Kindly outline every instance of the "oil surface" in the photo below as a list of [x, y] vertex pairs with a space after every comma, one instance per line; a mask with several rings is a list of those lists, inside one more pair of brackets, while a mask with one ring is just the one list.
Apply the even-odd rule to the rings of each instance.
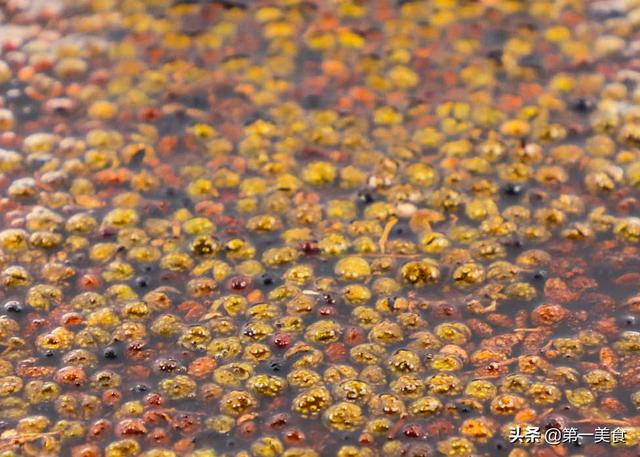
[[[116, 0], [30, 1], [0, 1], [0, 456], [147, 457], [501, 456], [638, 456], [640, 441], [640, 251], [639, 189], [640, 185], [640, 1], [453, 1], [329, 0], [219, 1]], [[514, 429], [550, 430], [565, 430], [560, 443], [514, 441]], [[620, 443], [597, 440], [614, 430], [625, 437]]]

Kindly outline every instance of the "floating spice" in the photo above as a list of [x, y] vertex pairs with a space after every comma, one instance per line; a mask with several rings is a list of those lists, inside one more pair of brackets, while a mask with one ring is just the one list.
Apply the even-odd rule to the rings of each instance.
[[0, 9], [9, 32], [0, 37], [0, 451], [8, 455], [255, 457], [494, 455], [547, 457], [578, 452], [565, 443], [508, 443], [509, 427], [618, 426], [628, 434], [626, 443], [584, 445], [583, 455], [627, 456], [638, 442], [640, 303], [637, 287], [640, 114], [635, 35], [640, 11], [634, 2], [465, 1], [213, 2], [173, 1], [5, 1]]

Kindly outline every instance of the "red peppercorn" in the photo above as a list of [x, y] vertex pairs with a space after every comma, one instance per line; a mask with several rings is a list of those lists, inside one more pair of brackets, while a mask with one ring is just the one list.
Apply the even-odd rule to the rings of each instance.
[[299, 444], [305, 440], [305, 436], [300, 430], [296, 429], [290, 429], [284, 432], [284, 439], [286, 443], [292, 445]]
[[148, 122], [148, 121], [152, 121], [157, 119], [158, 118], [163, 114], [160, 110], [153, 108], [144, 108], [140, 110], [139, 116], [140, 120]]
[[182, 432], [191, 434], [199, 428], [199, 424], [194, 416], [190, 414], [180, 414], [172, 420], [172, 424], [173, 428]]
[[455, 426], [451, 421], [444, 419], [437, 419], [427, 425], [427, 433], [434, 436], [438, 437], [443, 436], [447, 436], [453, 434], [455, 430]]
[[77, 386], [82, 385], [86, 380], [86, 375], [84, 371], [81, 367], [70, 366], [64, 367], [57, 371], [56, 375], [54, 377], [55, 381], [61, 384], [71, 384]]
[[338, 313], [337, 312], [336, 308], [331, 306], [323, 306], [319, 308], [318, 313], [322, 316], [334, 316]]
[[7, 212], [4, 216], [4, 223], [13, 227], [18, 227], [24, 225], [24, 212], [20, 210], [15, 210]]
[[90, 74], [89, 79], [91, 82], [99, 85], [103, 85], [109, 82], [110, 78], [110, 74], [105, 70], [103, 69], [99, 69], [94, 71]]
[[306, 241], [306, 242], [302, 242], [298, 245], [298, 249], [302, 251], [304, 254], [309, 255], [314, 255], [319, 253], [320, 249], [316, 241]]
[[3, 132], [0, 136], [0, 146], [7, 147], [12, 147], [16, 145], [20, 140], [17, 135], [13, 132]]
[[455, 319], [460, 317], [460, 311], [455, 307], [449, 304], [445, 303], [439, 303], [431, 308], [434, 315], [434, 317], [442, 319], [445, 318], [453, 318]]
[[164, 271], [159, 275], [161, 281], [167, 283], [178, 283], [180, 279], [180, 277], [179, 273], [175, 272], [168, 271]]
[[69, 312], [71, 313], [66, 313], [61, 317], [60, 321], [63, 326], [68, 327], [72, 327], [77, 326], [82, 324], [82, 317], [79, 313], [75, 312]]
[[97, 288], [101, 286], [102, 282], [97, 275], [91, 274], [84, 274], [78, 281], [78, 287], [82, 290], [88, 290]]
[[46, 57], [38, 57], [35, 61], [33, 66], [36, 72], [44, 72], [48, 70], [52, 67], [52, 63], [50, 59]]
[[409, 424], [404, 428], [403, 432], [406, 437], [411, 438], [419, 438], [423, 433], [421, 428], [420, 425], [416, 424]]
[[240, 276], [236, 276], [238, 277], [231, 278], [231, 279], [229, 283], [229, 288], [233, 290], [237, 290], [238, 291], [246, 289], [250, 284], [250, 280], [248, 277]]
[[166, 422], [171, 422], [171, 417], [167, 413], [162, 410], [148, 410], [143, 415], [143, 421], [147, 424], [157, 424], [163, 422], [168, 423]]
[[536, 456], [539, 457], [553, 457], [556, 455], [555, 454], [552, 450], [548, 448], [543, 448], [545, 449], [539, 449], [537, 452]]
[[158, 427], [152, 430], [147, 436], [147, 439], [155, 445], [165, 445], [170, 442], [169, 437], [165, 429]]
[[126, 437], [130, 436], [143, 435], [147, 434], [147, 430], [143, 422], [139, 419], [124, 419], [117, 424], [116, 429], [116, 434], [120, 437]]
[[292, 340], [291, 336], [286, 334], [281, 333], [274, 336], [273, 340], [273, 344], [277, 347], [282, 349], [286, 348], [291, 344]]
[[158, 393], [150, 393], [145, 396], [145, 403], [150, 406], [159, 406], [163, 404], [164, 404], [164, 398]]
[[268, 425], [268, 427], [272, 428], [281, 427], [287, 425], [289, 418], [289, 416], [285, 413], [280, 413], [275, 415], [271, 418], [271, 419]]
[[613, 397], [606, 397], [601, 400], [602, 407], [608, 410], [619, 414], [623, 413], [626, 409], [625, 405], [623, 404], [617, 399]]
[[364, 433], [359, 437], [358, 442], [361, 444], [366, 446], [367, 445], [371, 445], [369, 444], [373, 443], [373, 436], [369, 433]]
[[109, 406], [112, 406], [117, 404], [122, 400], [122, 396], [120, 392], [116, 390], [111, 389], [104, 391], [102, 397], [103, 403]]
[[255, 422], [251, 421], [246, 421], [241, 424], [239, 428], [240, 434], [244, 437], [248, 437], [252, 435], [256, 432], [257, 428]]
[[19, 43], [15, 40], [9, 39], [7, 39], [3, 42], [2, 47], [2, 51], [6, 53], [9, 52], [14, 51], [18, 49]]
[[39, 332], [51, 327], [51, 323], [47, 320], [41, 318], [34, 314], [30, 314], [31, 315], [27, 316], [29, 320], [30, 319], [25, 333], [30, 334], [37, 331]]
[[83, 445], [76, 446], [71, 449], [71, 457], [96, 457], [100, 456], [100, 451], [98, 447], [94, 445], [86, 444], [81, 444]]
[[330, 361], [335, 362], [339, 361], [339, 360], [343, 359], [346, 354], [346, 349], [343, 343], [333, 343], [328, 346], [325, 352]]
[[349, 327], [345, 333], [344, 340], [346, 344], [351, 345], [356, 345], [361, 343], [364, 339], [364, 333], [361, 328], [355, 327]]

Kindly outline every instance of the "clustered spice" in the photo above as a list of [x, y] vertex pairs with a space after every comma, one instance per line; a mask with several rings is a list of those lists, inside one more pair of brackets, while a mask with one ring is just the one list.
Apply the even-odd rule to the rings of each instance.
[[[640, 1], [552, 0], [227, 0], [10, 0], [1, 2], [0, 77], [0, 456], [145, 457], [473, 457], [635, 457], [640, 441]], [[624, 443], [510, 443], [509, 432], [514, 427], [618, 427], [626, 433]]]

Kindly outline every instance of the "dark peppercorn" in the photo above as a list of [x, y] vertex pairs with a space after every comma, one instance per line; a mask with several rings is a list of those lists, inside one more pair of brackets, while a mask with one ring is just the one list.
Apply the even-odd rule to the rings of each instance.
[[284, 369], [284, 365], [283, 361], [279, 360], [271, 360], [269, 363], [269, 367], [271, 371], [276, 372], [280, 372]]
[[334, 297], [332, 295], [328, 294], [323, 294], [322, 297], [324, 303], [328, 305], [331, 305], [336, 303], [336, 301]]
[[107, 346], [103, 351], [103, 357], [107, 360], [117, 360], [119, 357], [119, 351], [117, 347], [112, 345], [111, 346]]
[[17, 314], [23, 311], [23, 306], [20, 302], [13, 300], [4, 304], [4, 309], [6, 312], [13, 313]]
[[518, 249], [522, 247], [522, 241], [516, 237], [508, 237], [504, 239], [503, 238], [502, 243], [503, 245], [510, 248]]
[[313, 94], [306, 96], [302, 101], [302, 106], [306, 109], [316, 109], [322, 106], [322, 97], [318, 95], [314, 94]]
[[496, 50], [492, 50], [487, 53], [487, 57], [492, 60], [497, 64], [502, 64], [503, 52], [499, 49], [494, 49]]
[[512, 197], [516, 197], [522, 194], [523, 188], [521, 185], [513, 183], [506, 183], [502, 188], [502, 192], [506, 195]]
[[595, 107], [593, 100], [582, 98], [577, 99], [572, 106], [572, 107], [574, 111], [582, 113], [586, 113], [592, 111]]
[[552, 428], [561, 429], [567, 426], [567, 419], [563, 416], [556, 414], [550, 414], [545, 420], [544, 425], [544, 429], [547, 430]]
[[461, 414], [467, 414], [471, 412], [470, 408], [468, 406], [464, 405], [463, 405], [459, 407], [458, 410]]
[[621, 324], [626, 327], [636, 327], [638, 322], [636, 316], [630, 315], [626, 315], [621, 317]]
[[83, 263], [87, 260], [87, 257], [85, 253], [81, 252], [77, 252], [72, 255], [71, 258], [72, 265], [76, 265], [75, 266], [79, 265]]
[[146, 392], [150, 389], [149, 388], [147, 385], [143, 384], [138, 384], [131, 388], [132, 393], [133, 392], [140, 393]]
[[374, 202], [375, 200], [371, 193], [367, 191], [362, 191], [362, 190], [358, 192], [357, 197], [358, 201], [366, 205], [367, 205]]
[[539, 280], [544, 280], [547, 278], [548, 274], [546, 270], [538, 270], [534, 273], [533, 278], [536, 280], [541, 281]]
[[135, 283], [136, 287], [141, 288], [146, 288], [148, 285], [148, 278], [144, 276], [140, 276], [135, 279]]
[[536, 55], [527, 55], [518, 59], [518, 65], [522, 67], [527, 67], [538, 71], [542, 69], [539, 57]]
[[145, 149], [140, 149], [132, 156], [129, 162], [129, 165], [133, 167], [139, 167], [142, 163], [145, 157]]
[[56, 106], [53, 111], [55, 115], [64, 116], [70, 114], [70, 113], [69, 109], [63, 106]]
[[37, 158], [31, 158], [28, 160], [28, 164], [33, 168], [35, 169], [39, 169], [47, 163], [47, 159], [45, 158], [39, 158], [35, 157]]
[[404, 224], [398, 224], [393, 228], [392, 233], [397, 236], [401, 236], [409, 232], [408, 227]]

